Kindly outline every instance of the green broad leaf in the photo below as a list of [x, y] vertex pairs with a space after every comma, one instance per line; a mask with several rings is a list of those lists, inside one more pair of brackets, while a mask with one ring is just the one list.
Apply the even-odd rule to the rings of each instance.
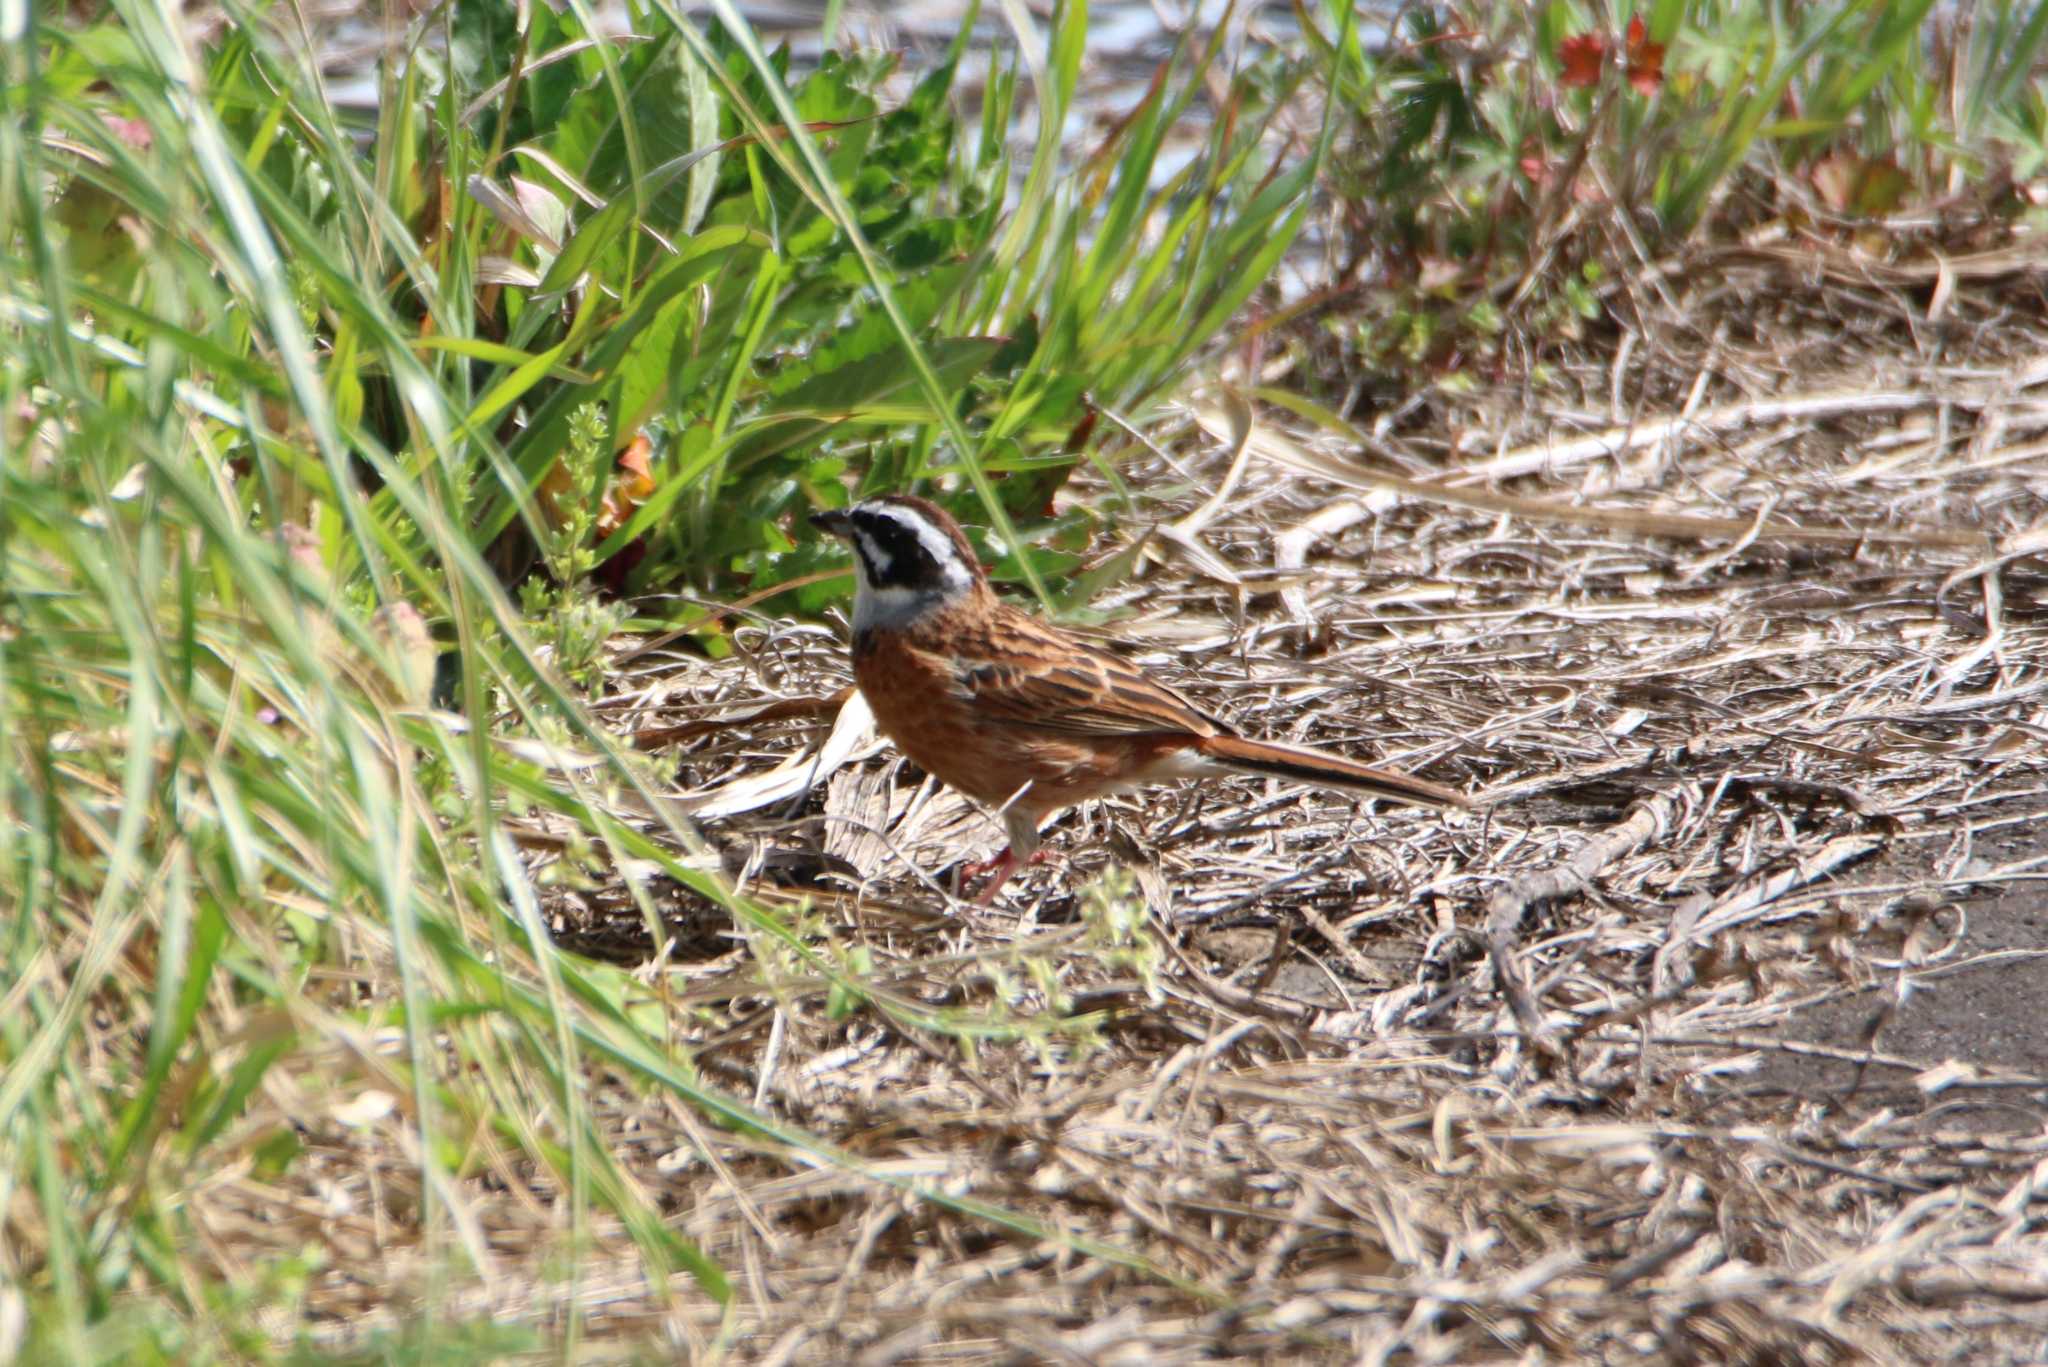
[[[665, 371], [673, 376], [675, 349], [690, 312], [668, 310], [668, 305], [686, 290], [751, 267], [766, 241], [743, 227], [708, 228], [658, 271], [636, 298], [631, 313], [608, 328], [582, 368], [593, 377], [589, 383], [559, 386], [542, 404], [506, 454], [527, 492], [543, 477], [567, 439], [567, 422], [581, 404], [609, 398], [615, 406], [629, 395], [637, 410], [651, 407], [665, 387], [660, 378]], [[517, 504], [501, 494], [485, 511], [479, 526], [492, 539], [517, 516]], [[728, 332], [721, 323], [738, 306], [738, 299], [721, 293], [724, 305], [713, 313], [709, 335], [722, 338]], [[666, 316], [672, 332], [655, 334], [641, 351], [641, 338]], [[688, 365], [679, 372], [685, 383], [666, 392], [691, 392], [695, 380]]]
[[1069, 612], [1085, 608], [1100, 594], [1126, 581], [1140, 562], [1154, 534], [1154, 528], [1148, 527], [1120, 550], [1074, 576], [1059, 599], [1061, 610]]
[[1042, 581], [1061, 579], [1083, 563], [1084, 557], [1074, 552], [1041, 547], [1033, 547], [998, 558], [989, 569], [990, 579], [1000, 583], [1027, 583], [1029, 578], [1023, 566], [1026, 560]]
[[534, 292], [542, 298], [562, 294], [582, 279], [600, 253], [608, 249], [637, 221], [638, 207], [630, 196], [621, 196], [614, 199], [578, 226], [542, 279]]
[[[733, 457], [740, 465], [799, 446], [830, 428], [850, 423], [936, 422], [937, 417], [926, 402], [900, 343], [812, 377], [785, 393], [773, 397], [753, 418]], [[950, 392], [962, 390], [1007, 344], [1002, 338], [940, 338], [924, 348], [941, 385]]]
[[554, 369], [557, 361], [567, 348], [565, 343], [528, 358], [491, 389], [465, 417], [457, 438], [488, 430], [501, 415], [524, 396]]
[[[533, 353], [514, 347], [480, 338], [432, 335], [418, 339], [417, 347], [424, 352], [440, 352], [503, 367], [518, 367], [528, 364], [533, 358]], [[587, 383], [593, 377], [565, 366], [558, 366], [554, 373], [564, 379]]]
[[[763, 388], [772, 401], [791, 395], [820, 376], [837, 371], [865, 359], [888, 356], [901, 363], [904, 349], [901, 338], [886, 313], [871, 307], [849, 327], [840, 329], [805, 353], [772, 369]], [[894, 287], [899, 308], [913, 329], [923, 331], [957, 294], [967, 275], [968, 266], [964, 263], [931, 271]]]
[[1832, 133], [1843, 125], [1840, 119], [1797, 118], [1771, 121], [1756, 126], [1755, 137], [1765, 140], [1784, 140]]

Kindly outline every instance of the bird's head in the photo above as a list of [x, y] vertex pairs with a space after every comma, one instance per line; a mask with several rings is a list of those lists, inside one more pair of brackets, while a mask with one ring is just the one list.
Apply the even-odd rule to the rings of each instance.
[[867, 499], [843, 510], [824, 510], [811, 515], [813, 525], [847, 542], [854, 553], [857, 588], [854, 611], [855, 630], [897, 626], [976, 592], [985, 582], [985, 571], [957, 523], [942, 509], [925, 499], [901, 494]]

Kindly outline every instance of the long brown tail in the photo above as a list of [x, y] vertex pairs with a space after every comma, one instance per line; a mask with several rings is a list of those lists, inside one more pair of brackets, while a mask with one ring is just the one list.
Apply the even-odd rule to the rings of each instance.
[[1302, 783], [1335, 788], [1437, 809], [1465, 809], [1472, 805], [1464, 796], [1444, 786], [1396, 772], [1370, 767], [1336, 755], [1226, 735], [1202, 738], [1195, 748], [1222, 766], [1240, 772], [1281, 777]]

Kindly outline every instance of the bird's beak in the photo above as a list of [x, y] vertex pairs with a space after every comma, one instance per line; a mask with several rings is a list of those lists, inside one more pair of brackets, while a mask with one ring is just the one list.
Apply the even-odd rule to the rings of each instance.
[[844, 510], [828, 509], [815, 512], [810, 516], [811, 525], [833, 536], [845, 538], [851, 535], [851, 520]]

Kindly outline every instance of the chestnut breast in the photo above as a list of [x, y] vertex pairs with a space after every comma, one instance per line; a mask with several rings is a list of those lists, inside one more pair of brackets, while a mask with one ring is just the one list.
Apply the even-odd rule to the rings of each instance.
[[975, 658], [990, 659], [987, 626], [961, 614], [958, 619], [922, 622], [910, 628], [856, 633], [852, 653], [856, 680], [881, 729], [914, 762], [950, 786], [988, 806], [1001, 806], [1016, 798], [1018, 807], [1042, 813], [1138, 782], [1144, 770], [1194, 741], [1187, 733], [1081, 734], [977, 717], [965, 676], [973, 671]]

